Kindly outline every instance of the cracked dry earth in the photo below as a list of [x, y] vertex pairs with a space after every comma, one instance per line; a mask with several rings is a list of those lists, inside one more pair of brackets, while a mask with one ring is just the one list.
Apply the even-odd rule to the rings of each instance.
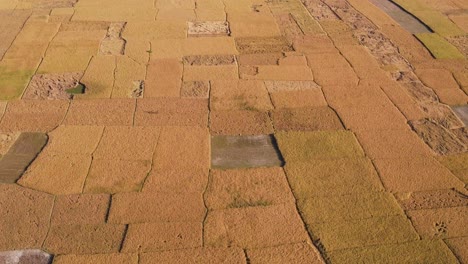
[[0, 263], [130, 263], [456, 263], [468, 263], [468, 191], [468, 53], [468, 3], [460, 0], [21, 0], [1, 0], [0, 5]]

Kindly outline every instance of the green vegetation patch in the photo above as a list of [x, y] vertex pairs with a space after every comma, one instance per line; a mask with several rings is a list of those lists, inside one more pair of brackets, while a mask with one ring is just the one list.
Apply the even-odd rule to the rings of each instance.
[[422, 34], [416, 34], [416, 37], [422, 42], [435, 58], [440, 59], [464, 59], [464, 55], [455, 47], [439, 35], [435, 33], [424, 33]]
[[79, 83], [78, 85], [73, 88], [67, 89], [66, 92], [70, 94], [84, 94], [86, 88], [84, 84]]
[[236, 196], [230, 204], [228, 204], [227, 208], [244, 208], [248, 207], [269, 206], [273, 204], [271, 201], [265, 200], [264, 199], [256, 200], [248, 199], [248, 200], [241, 197]]
[[348, 158], [364, 157], [364, 153], [353, 133], [348, 131], [319, 131], [317, 132], [284, 132], [276, 134], [276, 136], [280, 150], [284, 157], [287, 163], [301, 161], [309, 161], [313, 159], [325, 159]]
[[20, 97], [27, 86], [34, 73], [34, 70], [18, 70], [12, 71], [5, 68], [7, 67], [0, 67], [0, 100], [8, 100], [15, 99]]
[[437, 11], [417, 11], [412, 13], [427, 25], [435, 32], [445, 37], [458, 36], [464, 35], [466, 33], [455, 24], [447, 18], [447, 16]]
[[432, 264], [433, 263], [459, 263], [456, 258], [442, 240], [422, 240], [403, 244], [395, 245], [384, 245], [361, 248], [348, 249], [344, 250], [336, 251], [329, 253], [329, 258], [332, 263], [397, 263], [401, 264], [420, 263]]

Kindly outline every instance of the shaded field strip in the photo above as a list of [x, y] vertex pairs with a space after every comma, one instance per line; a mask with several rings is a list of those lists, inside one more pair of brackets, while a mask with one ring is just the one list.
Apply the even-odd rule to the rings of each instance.
[[415, 17], [396, 4], [392, 1], [388, 0], [369, 0], [374, 4], [391, 17], [402, 26], [406, 30], [413, 34], [428, 33], [434, 33], [430, 28]]
[[223, 169], [234, 168], [245, 168], [283, 166], [284, 162], [273, 135], [257, 135], [255, 136], [216, 136], [212, 137], [212, 164], [213, 168]]
[[48, 136], [43, 133], [37, 133], [25, 132], [20, 135], [13, 145], [6, 154], [0, 161], [0, 183], [14, 183], [20, 178], [27, 168], [41, 151], [46, 144], [48, 140]]

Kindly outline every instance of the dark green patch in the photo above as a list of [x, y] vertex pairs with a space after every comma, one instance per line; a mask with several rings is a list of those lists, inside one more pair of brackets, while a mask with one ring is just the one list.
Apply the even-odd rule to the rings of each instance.
[[259, 111], [256, 107], [252, 105], [248, 102], [246, 100], [244, 96], [242, 95], [237, 95], [233, 98], [240, 110], [255, 111]]
[[271, 201], [263, 200], [264, 199], [256, 200], [250, 200], [252, 199], [247, 200], [238, 196], [235, 196], [233, 200], [227, 207], [230, 208], [240, 208], [253, 207], [264, 206], [268, 206], [272, 205], [272, 202]]
[[65, 90], [67, 93], [72, 94], [84, 94], [86, 88], [84, 84], [79, 83], [78, 85], [73, 88], [72, 88]]

